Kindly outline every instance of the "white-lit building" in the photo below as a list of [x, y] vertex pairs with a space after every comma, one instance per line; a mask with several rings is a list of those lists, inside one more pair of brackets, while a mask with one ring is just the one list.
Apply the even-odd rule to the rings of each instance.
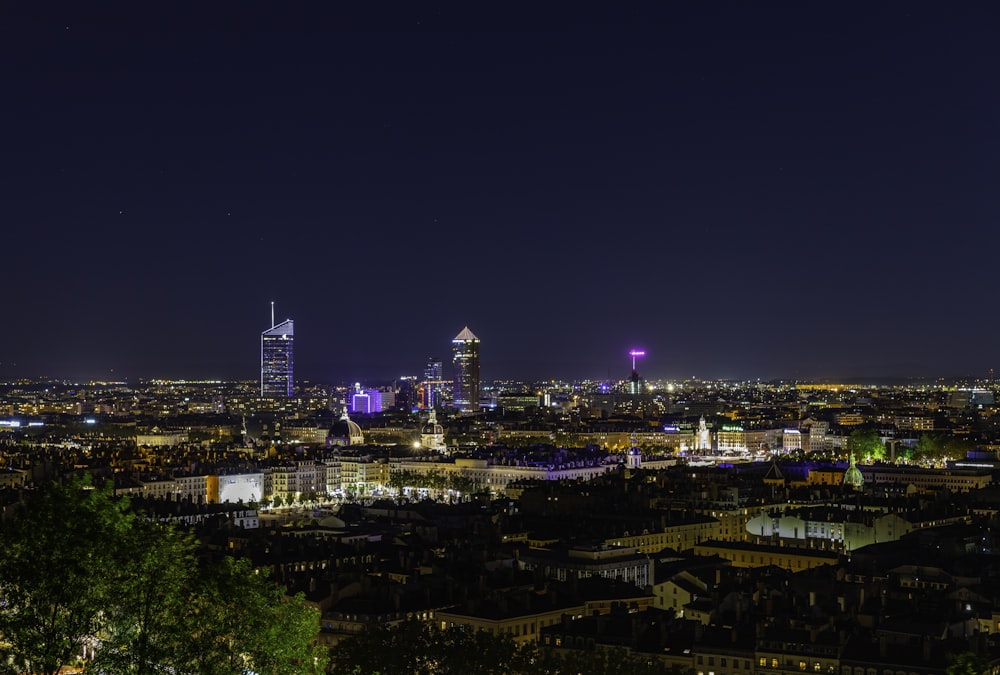
[[794, 452], [802, 449], [802, 434], [800, 430], [796, 429], [784, 429], [782, 432], [782, 442], [781, 444], [782, 452], [787, 453]]
[[187, 443], [189, 439], [189, 435], [187, 431], [165, 431], [155, 427], [144, 433], [138, 433], [135, 438], [136, 445], [140, 447], [172, 447]]
[[218, 476], [218, 495], [217, 499], [219, 503], [237, 503], [242, 502], [246, 504], [259, 502], [263, 499], [264, 481], [264, 472], [258, 473], [232, 474], [225, 474]]
[[340, 457], [341, 472], [341, 489], [362, 494], [369, 494], [375, 491], [383, 489], [389, 485], [390, 470], [389, 464], [383, 461], [376, 461], [369, 457], [344, 456]]
[[263, 492], [265, 497], [270, 499], [279, 498], [285, 502], [298, 499], [303, 496], [310, 495], [323, 496], [327, 491], [327, 465], [310, 460], [303, 460], [284, 464], [266, 469], [263, 475]]

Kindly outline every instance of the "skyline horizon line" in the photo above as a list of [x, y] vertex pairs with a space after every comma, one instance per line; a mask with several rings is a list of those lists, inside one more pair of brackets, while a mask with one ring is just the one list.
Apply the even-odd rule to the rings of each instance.
[[[673, 384], [686, 382], [748, 384], [798, 384], [861, 385], [865, 386], [894, 385], [909, 382], [916, 384], [940, 383], [981, 382], [1000, 384], [994, 374], [978, 375], [966, 373], [946, 375], [877, 375], [777, 377], [740, 377], [662, 376], [642, 377], [643, 382]], [[259, 378], [202, 376], [190, 377], [139, 376], [122, 378], [86, 377], [75, 377], [40, 374], [32, 376], [22, 375], [9, 380], [0, 378], [0, 386], [9, 386], [27, 382], [43, 384], [49, 382], [78, 385], [93, 384], [145, 384], [161, 382], [196, 384], [236, 384], [259, 385]], [[391, 377], [348, 378], [337, 381], [328, 379], [307, 377], [294, 379], [296, 387], [304, 384], [311, 386], [352, 387], [357, 385], [372, 386], [386, 386], [410, 377], [421, 383], [420, 375], [405, 374]], [[628, 381], [628, 375], [616, 378], [582, 377], [576, 378], [554, 377], [532, 378], [506, 377], [483, 378], [482, 382], [494, 385], [501, 383], [533, 384], [556, 383], [576, 384], [583, 383], [624, 383]]]

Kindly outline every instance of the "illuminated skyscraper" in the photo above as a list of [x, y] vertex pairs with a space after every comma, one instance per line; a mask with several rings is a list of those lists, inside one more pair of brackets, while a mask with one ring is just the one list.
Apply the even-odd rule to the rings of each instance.
[[443, 369], [442, 362], [435, 357], [430, 358], [424, 371], [424, 379], [422, 385], [422, 390], [421, 407], [425, 409], [432, 409], [441, 405], [441, 399], [445, 383], [443, 379]]
[[268, 398], [291, 397], [293, 393], [293, 354], [294, 332], [293, 322], [290, 318], [274, 326], [272, 303], [272, 327], [262, 332], [261, 337], [261, 397]]
[[636, 359], [645, 356], [645, 351], [634, 349], [629, 352], [632, 362], [632, 369], [630, 377], [628, 381], [628, 393], [631, 395], [638, 395], [643, 393], [644, 387], [644, 382], [637, 372]]
[[458, 410], [464, 413], [474, 413], [478, 411], [479, 401], [479, 380], [480, 374], [479, 351], [479, 338], [466, 327], [452, 340], [454, 377], [453, 404]]

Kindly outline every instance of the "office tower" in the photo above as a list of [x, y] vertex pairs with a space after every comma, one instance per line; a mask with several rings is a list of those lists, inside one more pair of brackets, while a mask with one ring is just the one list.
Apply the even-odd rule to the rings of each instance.
[[397, 381], [396, 385], [395, 408], [402, 410], [409, 410], [418, 406], [418, 401], [417, 392], [418, 388], [416, 376], [402, 376]]
[[474, 413], [478, 411], [479, 399], [479, 377], [480, 373], [479, 352], [479, 338], [466, 326], [452, 341], [453, 351], [454, 384], [453, 395], [453, 405], [462, 413]]
[[442, 404], [442, 393], [444, 388], [443, 371], [443, 363], [435, 357], [429, 359], [424, 371], [424, 378], [422, 385], [421, 407], [425, 409], [432, 409]]
[[294, 332], [293, 322], [290, 318], [279, 324], [274, 325], [273, 302], [272, 305], [272, 327], [262, 332], [261, 337], [261, 397], [268, 398], [291, 397], [293, 393], [293, 354]]
[[645, 356], [645, 351], [633, 349], [629, 353], [632, 364], [632, 370], [628, 382], [628, 393], [631, 395], [638, 395], [644, 393], [644, 382], [637, 372], [636, 359]]

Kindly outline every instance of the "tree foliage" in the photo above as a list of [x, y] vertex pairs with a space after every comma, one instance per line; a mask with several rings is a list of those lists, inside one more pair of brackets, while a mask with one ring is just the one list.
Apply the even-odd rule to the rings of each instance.
[[87, 639], [99, 630], [104, 609], [114, 598], [115, 586], [109, 582], [108, 574], [116, 569], [121, 557], [116, 546], [104, 544], [126, 540], [132, 521], [125, 500], [114, 500], [109, 489], [94, 489], [86, 481], [75, 481], [66, 486], [33, 493], [0, 531], [0, 598], [0, 662], [11, 667], [13, 672], [55, 673], [81, 653]]
[[411, 470], [394, 471], [390, 476], [389, 483], [390, 487], [399, 490], [406, 488], [423, 488], [435, 491], [453, 490], [467, 496], [480, 487], [479, 483], [473, 479], [459, 474], [447, 473], [440, 469], [432, 469], [425, 472], [419, 472]]
[[949, 655], [949, 664], [946, 670], [947, 675], [980, 675], [991, 671], [991, 665], [989, 659], [973, 652], [961, 652], [963, 653]]
[[196, 563], [193, 553], [196, 544], [189, 535], [159, 524], [135, 518], [129, 536], [120, 543], [120, 561], [111, 573], [116, 589], [116, 597], [105, 605], [105, 615], [100, 636], [103, 646], [97, 653], [96, 664], [99, 670], [116, 673], [142, 673], [152, 671], [152, 665], [170, 661], [187, 638], [176, 618], [184, 615], [187, 610], [189, 583], [196, 573]]
[[227, 557], [200, 565], [196, 557], [197, 543], [191, 536], [170, 526], [134, 514], [125, 499], [115, 499], [108, 488], [95, 489], [85, 480], [35, 491], [0, 530], [0, 672], [53, 674], [75, 661], [87, 645], [97, 653], [89, 667], [100, 673], [138, 675], [169, 672], [181, 675], [258, 672], [262, 675], [283, 675], [322, 672], [326, 661], [315, 645], [319, 627], [318, 611], [306, 605], [302, 597], [289, 598], [247, 561]]
[[316, 637], [318, 629], [318, 612], [305, 606], [300, 596], [286, 600], [282, 595], [281, 590], [252, 568], [248, 560], [227, 557], [192, 580], [195, 592], [191, 596], [192, 607], [181, 617], [182, 632], [188, 637], [185, 644], [179, 646], [176, 662], [180, 672], [207, 675], [221, 675], [251, 671], [276, 675], [322, 672], [325, 659], [311, 643]]
[[926, 434], [919, 438], [915, 446], [909, 455], [912, 460], [926, 464], [934, 464], [942, 462], [948, 459], [958, 459], [966, 455], [972, 444], [966, 440], [950, 436]]
[[877, 433], [872, 430], [855, 429], [847, 438], [847, 450], [857, 458], [868, 461], [885, 459], [886, 455], [886, 450]]

